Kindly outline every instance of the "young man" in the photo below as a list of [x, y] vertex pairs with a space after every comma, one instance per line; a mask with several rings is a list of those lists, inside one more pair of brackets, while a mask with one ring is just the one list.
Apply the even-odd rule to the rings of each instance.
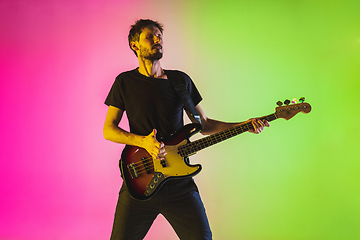
[[[183, 126], [183, 110], [184, 106], [169, 79], [175, 74], [181, 76], [185, 81], [192, 100], [203, 125], [202, 134], [209, 135], [230, 128], [240, 123], [227, 123], [208, 118], [199, 104], [202, 98], [189, 76], [182, 72], [178, 71], [165, 70], [161, 67], [160, 60], [163, 54], [163, 26], [155, 21], [142, 19], [136, 22], [132, 27], [129, 34], [129, 45], [136, 55], [139, 62], [139, 67], [133, 70], [119, 74], [116, 79], [105, 102], [109, 106], [103, 130], [105, 139], [118, 143], [137, 146], [146, 149], [156, 162], [166, 158], [165, 146], [160, 139], [169, 135]], [[212, 239], [212, 235], [204, 208], [196, 186], [192, 178], [187, 178], [178, 180], [171, 180], [165, 183], [149, 201], [139, 201], [132, 198], [125, 183], [122, 184], [116, 209], [111, 239], [116, 240], [124, 239], [128, 240], [143, 239], [158, 214], [162, 214], [169, 222], [180, 239], [191, 240]], [[250, 119], [254, 128], [253, 133], [260, 133], [269, 123], [263, 122], [258, 119]], [[118, 126], [125, 110], [130, 124], [130, 132], [125, 131]], [[192, 122], [197, 122], [190, 113], [186, 112]]]

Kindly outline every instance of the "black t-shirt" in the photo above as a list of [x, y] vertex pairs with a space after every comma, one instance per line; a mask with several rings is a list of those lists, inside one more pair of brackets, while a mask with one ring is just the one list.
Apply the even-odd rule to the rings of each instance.
[[[130, 132], [140, 135], [148, 135], [154, 128], [158, 130], [157, 138], [166, 137], [178, 129], [183, 126], [183, 108], [184, 106], [171, 83], [168, 79], [162, 79], [147, 77], [139, 73], [137, 69], [122, 73], [117, 76], [105, 101], [106, 105], [113, 106], [125, 111], [129, 120]], [[179, 74], [183, 77], [195, 106], [202, 100], [202, 98], [190, 77], [186, 74], [180, 71], [169, 70], [165, 70], [165, 74], [170, 71], [175, 74]], [[170, 74], [167, 74], [168, 78]]]

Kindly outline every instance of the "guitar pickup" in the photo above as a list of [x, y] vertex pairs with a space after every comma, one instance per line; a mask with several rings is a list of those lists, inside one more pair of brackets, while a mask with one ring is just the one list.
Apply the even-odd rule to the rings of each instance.
[[147, 173], [147, 174], [151, 174], [151, 169], [149, 165], [148, 160], [148, 159], [144, 157], [142, 158], [143, 166], [144, 166]]
[[162, 166], [162, 167], [166, 167], [166, 161], [165, 160], [161, 160], [160, 162]]
[[128, 171], [129, 169], [130, 174], [133, 179], [138, 177], [138, 172], [137, 172], [135, 163], [130, 163], [132, 164], [127, 165]]

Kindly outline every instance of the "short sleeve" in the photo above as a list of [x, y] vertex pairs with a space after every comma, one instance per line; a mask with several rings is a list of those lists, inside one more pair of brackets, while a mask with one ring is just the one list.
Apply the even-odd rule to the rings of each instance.
[[125, 111], [125, 105], [123, 100], [121, 84], [120, 80], [120, 76], [118, 76], [115, 80], [111, 88], [105, 101], [105, 104], [109, 106], [111, 105], [112, 106], [116, 107]]
[[182, 75], [184, 77], [187, 87], [187, 88], [189, 92], [193, 102], [195, 106], [199, 104], [202, 100], [202, 97], [194, 83], [190, 77], [190, 76], [185, 73], [181, 71], [174, 71], [178, 74]]

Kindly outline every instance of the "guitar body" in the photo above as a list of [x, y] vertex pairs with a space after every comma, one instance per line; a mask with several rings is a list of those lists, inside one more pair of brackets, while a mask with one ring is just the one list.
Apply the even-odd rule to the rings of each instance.
[[201, 130], [201, 124], [193, 123], [184, 126], [170, 136], [162, 141], [165, 145], [165, 149], [167, 153], [164, 160], [153, 159], [145, 149], [134, 146], [126, 145], [122, 153], [120, 163], [120, 167], [123, 178], [128, 187], [129, 192], [132, 197], [138, 200], [148, 200], [155, 195], [162, 185], [167, 181], [171, 179], [177, 179], [195, 176], [197, 174], [201, 171], [201, 165], [190, 165], [188, 161], [188, 156], [182, 157], [178, 151], [178, 147], [188, 143], [190, 137]]

